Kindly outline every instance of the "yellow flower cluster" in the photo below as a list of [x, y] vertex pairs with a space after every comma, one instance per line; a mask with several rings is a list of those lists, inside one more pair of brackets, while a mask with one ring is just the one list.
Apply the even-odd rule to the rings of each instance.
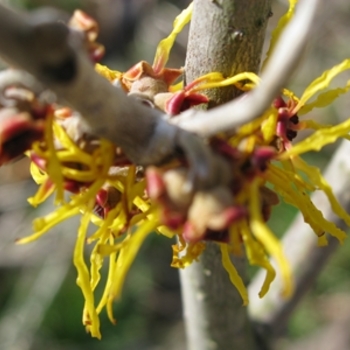
[[[235, 208], [224, 207], [226, 215], [219, 224], [214, 220], [209, 224], [224, 232], [223, 240], [213, 234], [201, 233], [198, 240], [186, 238], [184, 225], [187, 212], [179, 225], [170, 225], [164, 218], [163, 202], [151, 201], [148, 196], [146, 178], [143, 169], [124, 161], [117, 163], [123, 156], [116, 146], [105, 140], [76, 140], [67, 125], [72, 116], [62, 117], [62, 110], [53, 111], [47, 120], [44, 141], [34, 143], [28, 154], [32, 160], [31, 171], [34, 179], [40, 186], [38, 191], [29, 201], [34, 207], [43, 202], [54, 192], [58, 208], [47, 216], [34, 220], [34, 235], [20, 239], [17, 243], [27, 243], [37, 239], [55, 225], [75, 215], [82, 214], [73, 258], [78, 274], [77, 282], [85, 298], [83, 323], [93, 337], [100, 338], [99, 315], [106, 306], [109, 318], [114, 322], [112, 302], [120, 297], [126, 276], [143, 241], [154, 231], [171, 238], [177, 236], [178, 241], [173, 247], [173, 267], [184, 268], [197, 259], [205, 248], [205, 238], [217, 240], [222, 252], [222, 262], [232, 282], [240, 292], [244, 304], [249, 303], [246, 288], [229, 257], [231, 253], [240, 254], [243, 247], [250, 263], [266, 269], [266, 278], [259, 295], [264, 296], [275, 276], [275, 271], [269, 261], [270, 256], [276, 260], [284, 280], [284, 296], [292, 294], [293, 286], [291, 273], [279, 241], [266, 224], [272, 205], [276, 204], [276, 193], [286, 202], [298, 208], [319, 238], [320, 245], [326, 244], [325, 231], [343, 241], [347, 234], [326, 219], [310, 200], [309, 194], [317, 189], [323, 191], [332, 205], [333, 211], [350, 226], [350, 217], [340, 205], [319, 170], [305, 163], [299, 156], [307, 151], [318, 150], [342, 137], [347, 139], [350, 128], [350, 119], [336, 126], [324, 126], [310, 120], [298, 120], [300, 116], [312, 110], [329, 104], [340, 94], [346, 92], [350, 86], [325, 91], [334, 77], [350, 67], [350, 59], [325, 72], [308, 86], [300, 98], [285, 89], [270, 108], [258, 119], [241, 127], [229, 140], [218, 136], [213, 142], [213, 148], [233, 162], [232, 170], [235, 181], [239, 186], [231, 190], [230, 195]], [[182, 84], [171, 85], [180, 71], [164, 68], [177, 35], [191, 19], [192, 4], [175, 19], [173, 32], [159, 44], [153, 65], [142, 63], [125, 73], [109, 70], [106, 66], [96, 65], [96, 70], [112, 82], [118, 80], [127, 92], [133, 91], [134, 85], [146, 76], [154, 81], [164, 83], [160, 89], [159, 85], [144, 97], [170, 114], [176, 114], [184, 108], [184, 100], [190, 106], [205, 102], [206, 97], [200, 91], [234, 84], [245, 92], [259, 84], [259, 78], [255, 74], [246, 72], [225, 79], [221, 73], [213, 72], [199, 78], [187, 87]], [[296, 0], [290, 2], [290, 9], [280, 21], [272, 36], [270, 54], [284, 27], [293, 16]], [[101, 300], [96, 302], [94, 292], [101, 279], [100, 271], [105, 259], [109, 260], [109, 270]], [[309, 137], [293, 146], [292, 141], [298, 131], [306, 128], [317, 129]], [[84, 258], [85, 243], [95, 243], [88, 265]], [[88, 237], [87, 232], [90, 222], [98, 228]], [[65, 190], [72, 192], [68, 200], [64, 195]], [[314, 101], [309, 102], [316, 94], [320, 94]], [[209, 195], [210, 199], [217, 198], [214, 193]], [[166, 167], [176, 169], [177, 164]]]

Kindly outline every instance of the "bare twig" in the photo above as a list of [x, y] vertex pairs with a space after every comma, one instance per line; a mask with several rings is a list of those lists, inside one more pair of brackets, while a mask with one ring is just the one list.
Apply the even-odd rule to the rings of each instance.
[[212, 136], [218, 133], [232, 130], [250, 121], [259, 116], [268, 108], [272, 101], [279, 93], [281, 89], [286, 83], [298, 62], [309, 37], [314, 15], [317, 8], [318, 0], [302, 0], [295, 15], [295, 16], [285, 30], [262, 75], [260, 85], [242, 98], [223, 105], [213, 109], [208, 112], [191, 110], [178, 117], [173, 121], [185, 129], [206, 137]]
[[[286, 300], [281, 297], [280, 293], [282, 282], [279, 275], [275, 280], [269, 293], [262, 299], [258, 299], [258, 292], [262, 284], [264, 277], [264, 272], [259, 272], [252, 282], [249, 288], [250, 300], [250, 305], [249, 309], [252, 320], [263, 327], [260, 328], [265, 332], [272, 333], [276, 335], [280, 334], [285, 328], [291, 314], [302, 297], [310, 288], [329, 257], [339, 245], [338, 241], [329, 236], [329, 245], [325, 247], [318, 247], [316, 238], [309, 226], [304, 223], [302, 215], [299, 213], [284, 236], [283, 240], [283, 244], [286, 256], [290, 262], [295, 278], [296, 291], [290, 299]], [[343, 141], [330, 162], [324, 174], [327, 181], [332, 184], [333, 192], [342, 206], [349, 212], [350, 208], [350, 186], [349, 182], [350, 170], [350, 143], [347, 141]], [[317, 192], [311, 197], [316, 206], [323, 212], [325, 219], [335, 223], [341, 228], [346, 229], [346, 224], [334, 214], [329, 203], [321, 192]]]

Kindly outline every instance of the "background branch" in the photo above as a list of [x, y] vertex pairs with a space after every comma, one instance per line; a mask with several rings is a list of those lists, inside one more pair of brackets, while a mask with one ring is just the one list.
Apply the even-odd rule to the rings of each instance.
[[[285, 253], [291, 265], [295, 279], [295, 292], [291, 298], [287, 300], [281, 298], [280, 293], [282, 286], [282, 282], [278, 274], [269, 293], [262, 299], [258, 299], [258, 293], [264, 278], [265, 272], [260, 271], [253, 280], [249, 287], [250, 302], [249, 311], [252, 319], [266, 336], [271, 334], [275, 335], [279, 335], [286, 329], [287, 323], [293, 311], [302, 297], [310, 288], [313, 284], [330, 256], [340, 244], [336, 239], [329, 237], [329, 242], [328, 246], [322, 247], [317, 247], [317, 238], [308, 225], [304, 223], [303, 216], [299, 213], [285, 234], [282, 241]], [[343, 206], [348, 213], [350, 210], [350, 185], [349, 181], [350, 173], [350, 143], [345, 140], [339, 147], [332, 159], [329, 163], [324, 174], [325, 179], [332, 185], [333, 192], [342, 206]], [[347, 227], [344, 222], [335, 215], [328, 201], [321, 191], [313, 193], [312, 200], [315, 204], [323, 213], [326, 220], [334, 222], [336, 225], [345, 230]]]

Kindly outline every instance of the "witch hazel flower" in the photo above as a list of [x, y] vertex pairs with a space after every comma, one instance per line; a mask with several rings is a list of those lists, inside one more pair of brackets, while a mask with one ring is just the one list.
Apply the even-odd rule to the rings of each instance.
[[[223, 265], [240, 294], [245, 305], [249, 303], [246, 287], [230, 259], [230, 254], [245, 254], [250, 264], [266, 269], [266, 277], [259, 294], [262, 298], [268, 291], [276, 273], [268, 258], [276, 260], [284, 282], [282, 293], [287, 297], [293, 292], [293, 280], [288, 262], [279, 241], [267, 224], [273, 208], [282, 200], [299, 209], [317, 236], [320, 245], [328, 244], [325, 231], [343, 242], [347, 234], [331, 222], [327, 221], [311, 200], [310, 194], [317, 190], [323, 191], [331, 204], [334, 212], [350, 226], [350, 217], [337, 201], [330, 186], [322, 176], [320, 170], [307, 164], [299, 155], [318, 149], [341, 138], [348, 138], [350, 120], [334, 126], [322, 125], [304, 116], [315, 108], [321, 108], [333, 102], [337, 96], [348, 91], [349, 86], [333, 89], [328, 88], [332, 79], [345, 70], [350, 69], [350, 59], [325, 72], [308, 86], [300, 98], [284, 88], [268, 109], [255, 120], [242, 126], [229, 135], [217, 135], [205, 141], [227, 164], [227, 175], [220, 185], [202, 187], [191, 180], [191, 169], [181, 153], [165, 164], [144, 168], [131, 162], [117, 145], [86, 132], [79, 113], [68, 107], [49, 103], [40, 104], [39, 96], [23, 97], [17, 90], [15, 102], [11, 107], [2, 103], [0, 111], [0, 160], [2, 164], [24, 153], [31, 159], [31, 175], [40, 188], [28, 201], [36, 207], [53, 196], [57, 208], [46, 216], [33, 220], [33, 235], [18, 239], [19, 244], [29, 243], [39, 238], [60, 222], [77, 215], [81, 217], [73, 258], [77, 273], [77, 283], [84, 297], [83, 324], [93, 337], [100, 338], [100, 314], [105, 308], [111, 321], [115, 322], [112, 302], [121, 298], [124, 282], [141, 245], [148, 236], [157, 233], [177, 241], [172, 243], [172, 267], [185, 268], [197, 260], [205, 249], [206, 241], [214, 241], [220, 246]], [[194, 106], [209, 102], [205, 90], [233, 85], [245, 92], [259, 84], [260, 78], [252, 72], [243, 72], [231, 77], [225, 77], [219, 72], [211, 72], [186, 85], [181, 80], [184, 69], [166, 67], [170, 52], [177, 35], [191, 19], [192, 9], [192, 4], [175, 19], [173, 31], [159, 43], [153, 64], [141, 61], [124, 73], [96, 63], [96, 71], [113, 84], [152, 108], [159, 108], [170, 118]], [[94, 62], [101, 58], [104, 49], [96, 42], [98, 27], [94, 20], [79, 10], [69, 24], [85, 38], [86, 50]], [[290, 0], [290, 8], [273, 33], [269, 53], [273, 48], [285, 26], [293, 15], [296, 1]], [[296, 134], [310, 128], [312, 135], [299, 142], [295, 142]], [[83, 258], [87, 243], [93, 245], [89, 263]], [[95, 292], [99, 283], [105, 286], [101, 297], [97, 297]], [[102, 276], [101, 269], [105, 260], [109, 266], [107, 276]], [[87, 230], [91, 224], [96, 230], [90, 235]]]

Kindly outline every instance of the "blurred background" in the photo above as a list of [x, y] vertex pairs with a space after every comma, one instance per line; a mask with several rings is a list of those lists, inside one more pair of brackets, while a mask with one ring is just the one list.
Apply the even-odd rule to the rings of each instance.
[[[115, 315], [118, 320], [116, 327], [109, 322], [105, 313], [101, 314], [103, 339], [99, 342], [86, 334], [81, 322], [83, 299], [80, 289], [75, 284], [76, 272], [72, 264], [72, 254], [78, 220], [70, 220], [50, 232], [37, 242], [22, 246], [15, 245], [15, 239], [31, 233], [31, 223], [33, 219], [50, 211], [50, 203], [34, 209], [25, 200], [36, 192], [36, 186], [30, 178], [28, 160], [24, 159], [16, 163], [0, 168], [0, 349], [13, 350], [39, 350], [43, 349], [62, 350], [96, 349], [111, 350], [185, 350], [178, 272], [170, 267], [172, 253], [169, 239], [154, 235], [146, 241], [128, 276], [121, 301], [115, 303]], [[100, 25], [99, 41], [105, 45], [107, 52], [103, 63], [122, 71], [141, 60], [152, 62], [156, 44], [170, 32], [174, 18], [190, 1], [185, 0], [10, 0], [4, 2], [12, 6], [28, 10], [41, 6], [58, 6], [68, 12], [78, 8], [82, 9], [97, 19]], [[327, 334], [329, 340], [341, 337], [345, 339], [339, 346], [333, 341], [331, 350], [345, 350], [350, 348], [350, 342], [347, 335], [350, 321], [350, 244], [349, 239], [335, 254], [292, 318], [284, 337], [277, 342], [276, 349], [318, 349], [316, 342]], [[350, 3], [345, 0], [336, 0], [323, 3], [310, 44], [289, 87], [299, 95], [310, 82], [324, 71], [350, 55], [350, 49], [347, 43], [350, 26]], [[349, 117], [349, 98], [341, 97], [332, 107], [312, 113], [317, 120], [326, 123], [334, 123]], [[275, 233], [281, 236], [297, 211], [283, 203], [274, 212], [269, 223]], [[186, 48], [187, 31], [179, 35], [168, 66], [178, 67], [183, 65]], [[336, 148], [333, 144], [320, 153], [307, 155], [307, 161], [323, 168]], [[274, 0], [273, 5], [273, 16], [270, 20], [268, 35], [288, 6], [287, 0]], [[344, 74], [335, 83], [343, 82], [350, 78]]]

